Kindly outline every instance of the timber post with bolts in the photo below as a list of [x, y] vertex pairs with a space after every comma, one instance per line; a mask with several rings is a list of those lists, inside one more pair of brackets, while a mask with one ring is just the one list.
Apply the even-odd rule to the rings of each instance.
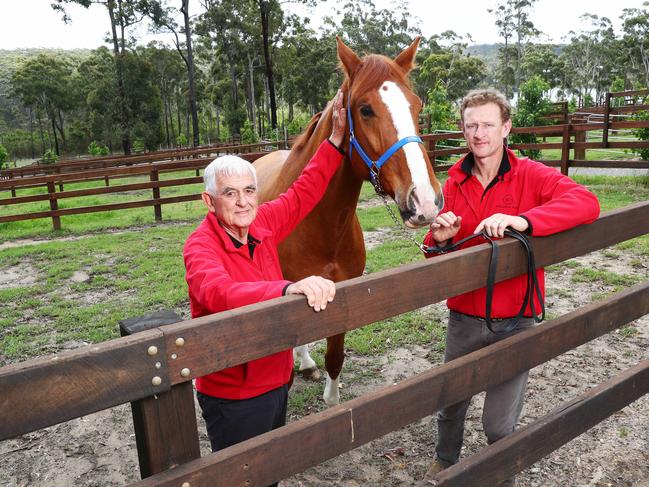
[[[194, 459], [200, 458], [200, 452], [194, 403], [192, 381], [186, 381], [172, 386], [170, 390], [131, 403], [132, 412], [141, 477], [145, 478], [175, 467]], [[164, 310], [149, 315], [120, 321], [120, 334], [125, 336], [182, 321], [181, 317], [171, 310]], [[176, 356], [176, 351], [150, 346], [146, 353], [153, 358], [160, 357], [155, 367], [160, 370], [164, 367], [161, 365]], [[164, 378], [162, 373], [151, 378], [153, 385], [160, 385]], [[176, 338], [175, 345], [179, 348], [185, 345], [184, 338]]]

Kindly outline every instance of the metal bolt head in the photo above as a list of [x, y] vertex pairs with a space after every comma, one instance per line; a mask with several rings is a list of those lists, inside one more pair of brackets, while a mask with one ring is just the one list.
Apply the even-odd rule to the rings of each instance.
[[162, 381], [162, 379], [158, 376], [156, 376], [152, 378], [152, 382], [151, 380], [153, 386], [157, 386], [161, 385]]
[[153, 356], [157, 354], [158, 350], [156, 346], [149, 346], [147, 351], [148, 355]]
[[180, 373], [181, 376], [184, 377], [189, 377], [190, 373], [190, 369], [188, 368], [183, 368]]
[[171, 355], [171, 359], [175, 360], [176, 358], [177, 360], [177, 355], [176, 353], [172, 353]]
[[191, 487], [189, 482], [184, 482], [181, 487]]
[[185, 342], [184, 338], [180, 337], [178, 337], [175, 342], [176, 346], [181, 347], [185, 344]]

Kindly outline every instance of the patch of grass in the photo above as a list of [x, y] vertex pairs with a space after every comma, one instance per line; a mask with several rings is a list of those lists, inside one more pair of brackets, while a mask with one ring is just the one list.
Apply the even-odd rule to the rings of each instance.
[[[124, 233], [116, 237], [99, 235], [68, 242], [53, 242], [36, 246], [28, 246], [0, 251], [0, 260], [8, 253], [13, 260], [30, 262], [33, 267], [43, 271], [43, 278], [33, 285], [0, 290], [0, 320], [10, 320], [16, 313], [10, 309], [20, 308], [20, 314], [30, 312], [39, 320], [48, 320], [48, 327], [39, 330], [39, 334], [27, 333], [18, 326], [11, 330], [11, 336], [3, 338], [1, 352], [9, 359], [23, 358], [39, 354], [45, 344], [55, 345], [71, 341], [99, 342], [118, 337], [118, 321], [165, 308], [175, 309], [186, 306], [187, 298], [182, 251], [184, 242], [194, 225], [181, 226], [152, 228], [144, 231]], [[90, 275], [90, 281], [75, 284], [70, 278], [77, 270], [83, 270]]]
[[319, 405], [323, 389], [322, 383], [306, 382], [297, 387], [293, 386], [288, 397], [288, 403], [287, 407], [289, 416], [304, 416], [311, 412], [320, 408]]
[[591, 283], [597, 281], [609, 286], [620, 287], [630, 286], [640, 281], [637, 277], [619, 274], [613, 272], [593, 269], [591, 268], [582, 267], [575, 270], [575, 271], [571, 278], [571, 282], [584, 282]]
[[[423, 257], [421, 252], [411, 241], [404, 238], [398, 238], [375, 247], [367, 252], [366, 268], [369, 273], [376, 272], [409, 263], [422, 261]], [[423, 241], [423, 236], [426, 230], [420, 230], [414, 234], [414, 238], [418, 241]]]
[[619, 329], [619, 333], [621, 337], [626, 338], [630, 338], [634, 336], [638, 333], [638, 331], [635, 327], [631, 325], [627, 325]]
[[372, 324], [349, 332], [346, 337], [346, 346], [361, 355], [375, 355], [384, 353], [391, 348], [414, 344], [424, 345], [430, 343], [433, 338], [437, 339], [441, 334], [443, 318], [436, 313], [423, 313], [419, 311], [414, 311]]

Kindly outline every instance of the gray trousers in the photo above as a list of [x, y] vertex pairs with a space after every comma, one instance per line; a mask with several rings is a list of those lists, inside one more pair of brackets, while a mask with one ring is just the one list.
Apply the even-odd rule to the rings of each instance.
[[[510, 434], [514, 431], [521, 412], [528, 376], [528, 370], [509, 380], [486, 390], [482, 420], [484, 431], [490, 444]], [[534, 318], [522, 318], [516, 330], [506, 334], [496, 335], [489, 330], [484, 321], [451, 311], [449, 318], [446, 340], [445, 363], [506, 338], [534, 325]], [[443, 409], [438, 413], [438, 440], [436, 448], [437, 459], [447, 466], [457, 463], [463, 443], [465, 417], [471, 400], [470, 398]], [[504, 329], [507, 325], [508, 321], [492, 322], [493, 330]], [[508, 365], [503, 363], [503, 368]]]

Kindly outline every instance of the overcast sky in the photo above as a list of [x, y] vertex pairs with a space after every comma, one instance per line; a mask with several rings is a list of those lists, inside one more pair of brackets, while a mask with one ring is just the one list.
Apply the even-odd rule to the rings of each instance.
[[[95, 48], [104, 44], [104, 39], [109, 29], [108, 16], [104, 7], [93, 5], [88, 9], [72, 5], [67, 8], [73, 23], [64, 25], [59, 14], [53, 11], [50, 6], [51, 0], [0, 0], [3, 24], [0, 30], [0, 49], [31, 48], [35, 47], [76, 48]], [[447, 0], [443, 1], [425, 0], [408, 0], [407, 3], [413, 15], [421, 19], [420, 28], [426, 37], [451, 29], [460, 34], [470, 33], [475, 44], [499, 42], [493, 16], [486, 10], [495, 7], [503, 0]], [[534, 7], [531, 17], [536, 27], [548, 36], [545, 40], [560, 43], [570, 30], [580, 30], [579, 16], [586, 12], [610, 18], [619, 33], [620, 23], [619, 18], [624, 8], [639, 8], [642, 0], [539, 0]], [[317, 28], [319, 17], [332, 11], [332, 1], [310, 14], [313, 23]], [[393, 0], [374, 0], [378, 7], [388, 7], [395, 4]], [[199, 9], [198, 0], [190, 0], [190, 11]], [[179, 0], [170, 0], [171, 4], [180, 4]], [[343, 0], [333, 2], [337, 5], [343, 4]]]

